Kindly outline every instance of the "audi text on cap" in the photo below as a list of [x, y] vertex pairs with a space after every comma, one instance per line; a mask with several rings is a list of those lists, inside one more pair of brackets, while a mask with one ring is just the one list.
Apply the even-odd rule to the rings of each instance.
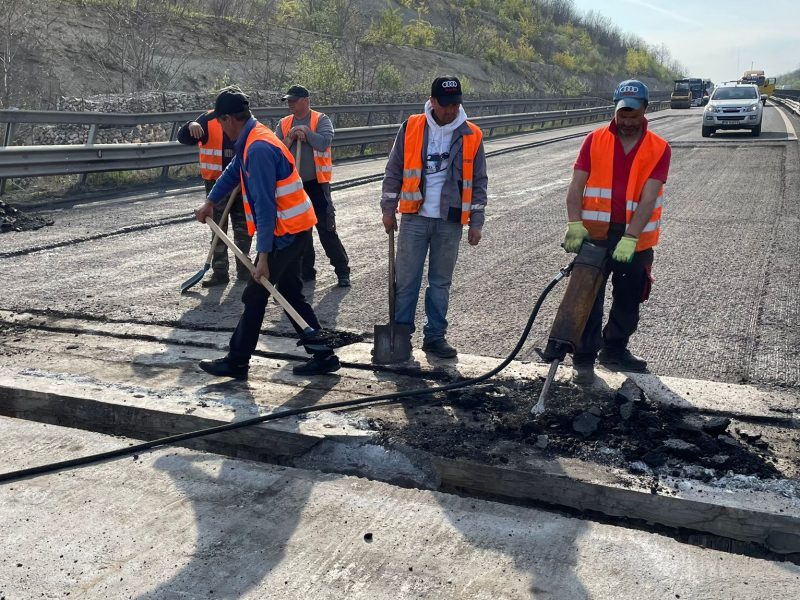
[[649, 99], [649, 92], [647, 86], [639, 80], [625, 80], [620, 83], [615, 90], [613, 100], [615, 104], [615, 111], [624, 108], [628, 108], [637, 110], [648, 103]]
[[294, 100], [300, 98], [304, 98], [309, 97], [309, 91], [304, 87], [300, 85], [292, 85], [287, 91], [287, 93], [281, 98], [282, 102], [290, 99]]
[[215, 104], [213, 112], [208, 117], [212, 119], [222, 116], [241, 113], [249, 109], [249, 99], [238, 86], [229, 86], [220, 91], [215, 100]]
[[448, 105], [462, 103], [462, 90], [460, 82], [456, 77], [446, 76], [437, 78], [432, 82], [431, 95], [442, 105]]

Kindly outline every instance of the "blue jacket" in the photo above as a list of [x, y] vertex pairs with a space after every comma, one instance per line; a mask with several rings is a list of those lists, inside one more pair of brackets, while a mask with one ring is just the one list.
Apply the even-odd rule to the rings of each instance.
[[294, 239], [294, 235], [274, 236], [277, 215], [276, 192], [277, 181], [288, 177], [291, 173], [292, 167], [280, 148], [260, 140], [256, 141], [250, 146], [246, 164], [243, 158], [245, 143], [250, 132], [257, 121], [252, 117], [246, 124], [234, 144], [236, 154], [217, 181], [207, 198], [219, 206], [240, 182], [240, 172], [244, 175], [248, 199], [257, 229], [256, 252], [270, 252], [287, 247]]

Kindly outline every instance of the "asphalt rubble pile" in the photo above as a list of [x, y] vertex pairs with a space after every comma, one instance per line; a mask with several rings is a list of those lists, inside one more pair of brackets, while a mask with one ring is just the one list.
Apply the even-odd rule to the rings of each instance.
[[35, 216], [29, 216], [22, 211], [15, 207], [0, 200], [0, 233], [15, 231], [16, 232], [37, 230], [45, 226], [53, 225], [52, 219]]
[[[483, 386], [453, 391], [445, 397], [424, 406], [407, 408], [408, 423], [402, 424], [370, 418], [370, 427], [378, 432], [378, 438], [386, 445], [405, 445], [441, 456], [501, 465], [512, 460], [509, 443], [544, 457], [570, 457], [623, 469], [646, 480], [662, 476], [689, 478], [711, 483], [723, 481], [747, 482], [784, 480], [786, 476], [776, 466], [775, 448], [763, 434], [744, 424], [732, 423], [732, 419], [654, 402], [630, 379], [618, 390], [586, 391], [569, 384], [553, 384], [544, 414], [537, 417], [529, 413], [541, 390], [542, 381], [506, 380]], [[792, 496], [800, 493], [800, 485], [787, 479]]]

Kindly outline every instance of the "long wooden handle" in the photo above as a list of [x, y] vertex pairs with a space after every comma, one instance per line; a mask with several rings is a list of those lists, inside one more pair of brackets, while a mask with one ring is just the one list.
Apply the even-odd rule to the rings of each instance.
[[389, 233], [388, 276], [389, 314], [391, 326], [395, 324], [395, 304], [396, 286], [395, 263], [395, 236], [393, 228]]
[[295, 166], [299, 173], [301, 154], [302, 141], [298, 138], [296, 142], [295, 157]]
[[[226, 222], [235, 197], [239, 193], [241, 185], [239, 184], [230, 194], [219, 223], [220, 226]], [[207, 258], [206, 263], [210, 264], [212, 262], [215, 249], [219, 239], [216, 233], [213, 238], [210, 250]]]
[[[313, 329], [308, 324], [265, 277], [260, 277], [259, 281], [276, 300], [298, 326], [305, 331]], [[220, 228], [211, 217], [206, 217], [206, 223], [218, 237], [232, 251], [245, 267], [247, 267], [252, 275], [255, 271], [255, 266], [248, 256], [243, 253], [235, 244]]]

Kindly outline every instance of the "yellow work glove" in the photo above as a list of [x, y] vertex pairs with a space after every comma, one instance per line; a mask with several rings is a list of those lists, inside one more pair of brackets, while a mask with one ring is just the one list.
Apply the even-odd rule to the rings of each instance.
[[568, 226], [562, 246], [567, 253], [577, 253], [580, 249], [581, 245], [585, 239], [589, 239], [589, 233], [580, 220], [575, 222], [568, 222]]
[[612, 254], [612, 259], [619, 262], [630, 263], [633, 258], [638, 238], [626, 235], [619, 240]]

